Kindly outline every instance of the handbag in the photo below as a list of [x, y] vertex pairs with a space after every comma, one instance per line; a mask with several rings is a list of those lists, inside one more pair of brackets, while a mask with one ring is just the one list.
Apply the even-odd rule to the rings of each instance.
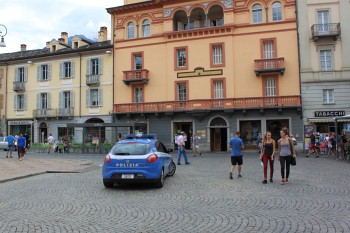
[[290, 141], [293, 141], [289, 139], [291, 154], [291, 158], [292, 156], [291, 161], [291, 165], [294, 166], [296, 165], [296, 156], [294, 154], [293, 148], [291, 143], [293, 143]]

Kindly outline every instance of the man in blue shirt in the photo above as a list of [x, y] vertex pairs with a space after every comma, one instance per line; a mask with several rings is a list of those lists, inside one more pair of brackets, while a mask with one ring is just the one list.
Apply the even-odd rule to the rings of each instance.
[[13, 135], [12, 134], [11, 132], [7, 138], [8, 140], [8, 147], [7, 151], [6, 158], [8, 158], [8, 154], [10, 151], [10, 158], [14, 158], [12, 156], [12, 152], [14, 148], [14, 141], [15, 139]]
[[18, 144], [18, 149], [20, 156], [20, 161], [22, 161], [24, 156], [26, 145], [26, 138], [22, 136], [24, 135], [21, 132], [18, 139], [17, 138]]
[[240, 137], [240, 132], [236, 132], [236, 133], [235, 137], [231, 138], [229, 144], [229, 148], [232, 148], [231, 155], [231, 166], [230, 179], [233, 179], [232, 174], [235, 168], [235, 165], [239, 164], [238, 165], [238, 178], [241, 178], [241, 166], [243, 163], [243, 158], [241, 150], [245, 148], [244, 147], [242, 139]]

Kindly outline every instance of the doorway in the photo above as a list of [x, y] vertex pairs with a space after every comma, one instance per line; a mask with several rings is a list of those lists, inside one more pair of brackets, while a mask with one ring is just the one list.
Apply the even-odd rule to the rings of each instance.
[[222, 118], [220, 117], [216, 117], [211, 121], [210, 126], [210, 145], [211, 151], [216, 152], [223, 151], [227, 151], [227, 138], [228, 140], [227, 131], [227, 125], [226, 121]]
[[281, 137], [280, 134], [280, 130], [281, 132], [282, 127], [287, 127], [290, 133], [289, 124], [289, 120], [287, 119], [282, 119], [280, 120], [267, 120], [266, 123], [266, 129], [271, 132], [272, 138], [273, 139], [277, 142]]
[[47, 124], [44, 122], [42, 122], [39, 127], [39, 142], [41, 143], [45, 143], [48, 136], [47, 131]]
[[[193, 130], [193, 126], [192, 122], [174, 122], [173, 125], [173, 137], [174, 141], [177, 136], [180, 135], [181, 131], [184, 131], [186, 135], [187, 138], [185, 138], [185, 149], [190, 150], [191, 148], [192, 134]], [[175, 142], [174, 149], [177, 149], [177, 145]]]

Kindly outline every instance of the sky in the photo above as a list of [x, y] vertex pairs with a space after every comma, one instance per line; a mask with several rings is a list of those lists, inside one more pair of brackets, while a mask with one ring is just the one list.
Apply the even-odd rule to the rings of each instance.
[[[106, 26], [108, 30], [108, 39], [110, 39], [111, 25], [111, 15], [107, 13], [106, 8], [114, 7], [123, 5], [124, 0], [0, 0], [0, 24], [5, 25], [7, 29], [7, 34], [4, 38], [7, 47], [0, 47], [0, 54], [20, 51], [20, 44], [27, 44], [27, 50], [40, 49], [44, 48], [47, 42], [61, 37], [61, 32], [67, 32], [68, 36], [83, 35], [91, 39], [97, 39], [99, 30], [101, 26]], [[4, 32], [3, 27], [0, 26], [0, 31]]]

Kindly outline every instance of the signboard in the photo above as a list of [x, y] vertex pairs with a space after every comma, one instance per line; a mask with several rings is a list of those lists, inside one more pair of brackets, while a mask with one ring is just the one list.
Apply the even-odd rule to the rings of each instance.
[[304, 125], [304, 136], [305, 138], [309, 138], [311, 134], [311, 132], [315, 132], [316, 130], [316, 126], [314, 125]]
[[345, 111], [315, 111], [314, 114], [315, 117], [334, 117], [345, 116]]
[[8, 124], [11, 125], [30, 125], [33, 123], [30, 121], [9, 121]]

